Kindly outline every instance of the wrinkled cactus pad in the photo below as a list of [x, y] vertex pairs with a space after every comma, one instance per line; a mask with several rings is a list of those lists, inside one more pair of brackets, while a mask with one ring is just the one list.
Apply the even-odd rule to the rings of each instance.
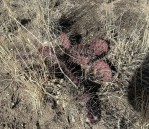
[[102, 60], [98, 60], [96, 61], [92, 64], [91, 68], [93, 71], [93, 75], [94, 73], [95, 78], [103, 81], [111, 81], [112, 77], [112, 71], [108, 64], [107, 64], [103, 61]]
[[108, 52], [108, 45], [106, 41], [99, 39], [101, 40], [97, 40], [94, 42], [92, 42], [90, 46], [89, 45], [89, 49], [94, 53], [92, 54], [99, 55], [103, 54], [107, 52]]
[[68, 36], [66, 35], [68, 34], [63, 33], [60, 35], [61, 39], [62, 45], [65, 49], [69, 49], [71, 46], [71, 44]]

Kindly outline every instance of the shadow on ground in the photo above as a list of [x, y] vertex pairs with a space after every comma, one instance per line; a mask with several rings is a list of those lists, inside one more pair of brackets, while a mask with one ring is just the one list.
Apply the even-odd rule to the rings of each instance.
[[130, 82], [128, 89], [128, 100], [130, 104], [131, 104], [135, 111], [140, 112], [143, 118], [147, 118], [148, 117], [149, 101], [149, 54], [144, 60], [144, 61], [140, 67], [136, 70], [133, 76], [131, 81]]

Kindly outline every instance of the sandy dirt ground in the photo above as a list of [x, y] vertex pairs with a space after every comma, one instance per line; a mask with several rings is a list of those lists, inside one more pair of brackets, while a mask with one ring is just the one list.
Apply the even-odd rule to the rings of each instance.
[[[74, 99], [79, 92], [67, 81], [63, 79], [55, 79], [49, 80], [45, 87], [47, 93], [51, 94], [56, 98], [51, 98], [49, 94], [42, 96], [42, 103], [38, 104], [34, 98], [34, 93], [39, 91], [30, 92], [11, 79], [11, 76], [7, 73], [3, 71], [3, 66], [0, 66], [0, 129], [141, 129], [148, 129], [148, 118], [143, 119], [141, 111], [136, 109], [133, 102], [131, 102], [134, 96], [128, 95], [131, 79], [137, 69], [129, 70], [129, 61], [120, 63], [118, 59], [127, 58], [127, 55], [123, 54], [122, 49], [115, 49], [117, 41], [135, 43], [130, 41], [136, 39], [142, 41], [149, 9], [149, 1], [141, 0], [63, 0], [54, 7], [52, 19], [55, 23], [63, 17], [67, 17], [67, 20], [74, 20], [72, 26], [65, 31], [69, 36], [77, 33], [82, 35], [82, 43], [89, 43], [94, 39], [104, 39], [109, 40], [112, 34], [114, 40], [110, 42], [110, 51], [106, 57], [110, 60], [115, 67], [117, 72], [114, 77], [116, 78], [113, 82], [103, 83], [101, 88], [98, 93], [98, 96], [101, 102], [100, 104], [101, 116], [99, 122], [96, 124], [91, 124], [87, 122], [86, 113], [84, 103], [79, 102]], [[43, 41], [47, 38], [40, 27], [35, 30], [30, 30], [35, 23], [38, 27], [37, 19], [41, 19], [40, 14], [37, 14], [36, 10], [32, 10], [31, 6], [36, 6], [36, 1], [31, 5], [29, 1], [25, 0], [11, 0], [8, 2], [14, 17], [24, 26], [33, 33], [38, 36]], [[2, 1], [0, 1], [0, 43], [5, 42], [3, 35], [7, 29], [7, 35], [12, 34], [19, 36], [19, 34], [28, 35], [22, 30], [18, 30], [18, 26], [15, 22], [10, 20], [7, 12]], [[141, 68], [141, 63], [136, 65]], [[116, 55], [115, 51], [119, 51]], [[128, 82], [126, 78], [130, 78]], [[37, 33], [37, 30], [42, 33]], [[117, 45], [121, 48], [123, 46]]]

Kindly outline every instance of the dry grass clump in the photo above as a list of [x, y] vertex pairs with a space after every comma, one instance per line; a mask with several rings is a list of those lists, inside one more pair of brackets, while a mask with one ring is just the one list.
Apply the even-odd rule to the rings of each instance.
[[[47, 83], [47, 77], [49, 73], [48, 69], [45, 65], [43, 55], [44, 53], [41, 54], [40, 47], [43, 46], [44, 42], [48, 40], [48, 44], [47, 42], [46, 45], [52, 45], [52, 49], [55, 44], [53, 32], [52, 35], [49, 30], [52, 29], [53, 25], [50, 15], [52, 15], [52, 10], [47, 9], [46, 11], [48, 10], [48, 16], [44, 9], [48, 3], [43, 4], [42, 1], [33, 1], [28, 3], [26, 2], [25, 1], [24, 5], [18, 3], [19, 6], [23, 6], [24, 15], [26, 16], [33, 22], [32, 26], [31, 26], [26, 23], [22, 23], [28, 21], [23, 21], [18, 19], [18, 17], [21, 17], [19, 13], [20, 12], [14, 12], [14, 10], [9, 5], [14, 3], [3, 1], [3, 8], [6, 10], [7, 14], [6, 16], [8, 21], [2, 21], [3, 32], [0, 38], [1, 38], [0, 51], [0, 64], [3, 73], [7, 73], [13, 79], [11, 80], [17, 83], [27, 91], [31, 97], [33, 104], [33, 106], [37, 111], [40, 110], [40, 107], [46, 93], [45, 89], [43, 88], [43, 84]], [[6, 22], [14, 23], [12, 27], [16, 26], [14, 30], [14, 28], [8, 28], [7, 24]], [[49, 65], [56, 61], [51, 58], [49, 64]], [[56, 39], [56, 43], [59, 43], [58, 39]], [[44, 36], [41, 36], [42, 33], [44, 33]], [[29, 5], [35, 5], [31, 7]], [[28, 17], [30, 15], [31, 17]], [[32, 16], [35, 15], [37, 16]], [[43, 18], [46, 17], [48, 18]], [[52, 74], [51, 77], [52, 79]]]
[[[63, 70], [62, 66], [58, 57], [56, 47], [60, 50], [60, 55], [61, 53], [72, 54], [75, 63], [81, 65], [82, 69], [87, 69], [86, 65], [90, 60], [80, 55], [75, 56], [76, 49], [81, 50], [81, 48], [72, 48], [70, 53], [66, 53], [60, 46], [69, 51], [71, 47], [69, 37], [64, 33], [62, 33], [60, 38], [59, 35], [60, 31], [56, 29], [57, 25], [55, 19], [61, 17], [61, 13], [56, 11], [54, 7], [58, 4], [56, 0], [52, 1], [52, 5], [49, 1], [38, 0], [32, 1], [18, 1], [18, 12], [16, 12], [12, 5], [14, 3], [7, 1], [3, 0], [2, 3], [5, 11], [6, 17], [3, 14], [4, 20], [0, 19], [2, 31], [2, 34], [0, 31], [0, 63], [1, 73], [6, 74], [11, 77], [12, 81], [9, 86], [14, 82], [24, 89], [30, 97], [32, 101], [32, 105], [38, 114], [46, 96], [50, 96], [50, 97], [55, 99], [57, 104], [60, 105], [61, 109], [64, 113], [64, 117], [68, 115], [66, 112], [72, 108], [71, 105], [71, 97], [72, 88], [76, 93], [78, 88], [74, 80], [67, 74]], [[96, 94], [93, 99], [98, 99], [98, 96], [103, 95], [105, 96], [100, 98], [104, 101], [109, 100], [109, 98], [114, 94], [119, 100], [126, 99], [127, 94], [125, 89], [128, 87], [129, 83], [133, 77], [134, 73], [141, 65], [144, 61], [148, 54], [149, 44], [148, 18], [145, 25], [140, 26], [133, 31], [129, 37], [120, 38], [121, 32], [117, 26], [112, 24], [109, 17], [110, 21], [106, 21], [105, 27], [105, 39], [109, 41], [110, 50], [108, 51], [108, 45], [103, 45], [105, 40], [99, 40], [98, 43], [94, 42], [89, 48], [93, 50], [94, 54], [100, 54], [104, 52], [108, 52], [108, 54], [102, 59], [105, 61], [96, 61], [92, 64], [91, 69], [97, 78], [101, 78], [103, 73], [105, 77], [104, 80], [111, 80], [112, 74], [111, 68], [105, 63], [107, 59], [115, 66], [116, 70], [111, 82], [101, 82], [100, 93], [99, 91], [94, 94]], [[71, 84], [65, 81], [58, 87], [55, 83], [51, 85], [53, 79], [55, 79], [56, 69], [58, 66], [59, 72], [66, 76], [66, 77], [71, 83]], [[64, 8], [60, 7], [61, 12], [68, 12]], [[102, 46], [103, 44], [102, 50], [97, 49], [98, 45]], [[92, 114], [87, 113], [88, 117], [92, 117]], [[9, 87], [5, 87], [1, 92], [2, 92]], [[91, 109], [90, 104], [85, 104]], [[93, 100], [88, 101], [93, 104], [94, 100]], [[53, 67], [52, 67], [54, 63], [57, 67]], [[116, 38], [114, 33], [118, 34]], [[48, 93], [48, 87], [51, 90]], [[83, 123], [81, 118], [79, 117], [81, 120], [81, 125]], [[106, 72], [102, 73], [105, 68]], [[45, 62], [47, 59], [48, 65]], [[106, 119], [103, 115], [103, 120]], [[104, 110], [102, 116], [106, 111]], [[63, 42], [59, 39], [63, 39]], [[146, 65], [149, 66], [148, 62]], [[75, 110], [78, 114], [80, 113]], [[66, 122], [66, 118], [62, 118], [65, 119]]]
[[[145, 129], [148, 125], [147, 126], [148, 120], [145, 116], [144, 113], [148, 106], [144, 105], [147, 104], [146, 98], [147, 100], [146, 92], [148, 92], [147, 87], [146, 87], [149, 83], [148, 84], [147, 74], [145, 75], [144, 69], [148, 68], [148, 56], [149, 44], [148, 40], [149, 32], [147, 28], [148, 28], [148, 20], [147, 18], [143, 21], [147, 20], [146, 21], [147, 24], [136, 25], [136, 27], [133, 31], [129, 37], [120, 38], [118, 34], [115, 39], [115, 35], [114, 37], [109, 33], [107, 33], [107, 36], [111, 42], [110, 46], [111, 48], [109, 53], [106, 57], [115, 65], [117, 70], [113, 79], [113, 81], [105, 84], [106, 87], [102, 88], [105, 95], [104, 100], [110, 101], [112, 99], [116, 97], [117, 100], [121, 102], [127, 100], [128, 106], [130, 103], [132, 107], [133, 105], [133, 109], [129, 109], [128, 111], [129, 115], [127, 118], [128, 119], [132, 117], [136, 119], [134, 115], [132, 114], [136, 114], [139, 115], [139, 119], [137, 118], [135, 127], [132, 128], [143, 128]], [[121, 33], [117, 27], [116, 25], [108, 28], [107, 32], [111, 31], [111, 29], [109, 28], [112, 28], [112, 32], [119, 34]], [[140, 108], [136, 110], [138, 111], [139, 109], [139, 114], [135, 112], [134, 108]], [[112, 103], [110, 104], [113, 105], [112, 101], [108, 103]], [[131, 92], [129, 91], [131, 88]], [[146, 114], [148, 114], [147, 111]], [[122, 113], [121, 116], [123, 115]]]
[[[118, 77], [123, 82], [132, 80], [131, 79], [132, 75], [133, 75], [135, 70], [144, 62], [144, 60], [148, 54], [148, 32], [148, 25], [142, 24], [141, 25], [136, 27], [129, 37], [120, 38], [119, 35], [119, 33], [121, 36], [121, 33], [118, 28], [120, 27], [115, 26], [109, 27], [107, 31], [107, 36], [109, 40], [111, 40], [110, 48], [111, 48], [109, 53], [108, 55], [108, 59], [113, 62], [117, 69], [116, 78]], [[114, 37], [113, 32], [117, 34], [118, 34], [118, 36]], [[146, 19], [146, 23], [148, 23], [148, 19]], [[108, 32], [112, 30], [112, 34]], [[137, 22], [139, 22], [138, 20]], [[144, 20], [145, 22], [145, 19]]]

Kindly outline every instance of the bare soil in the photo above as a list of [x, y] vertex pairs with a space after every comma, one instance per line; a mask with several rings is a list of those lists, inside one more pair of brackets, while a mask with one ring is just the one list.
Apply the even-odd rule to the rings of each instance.
[[[131, 102], [132, 96], [128, 96], [129, 88], [132, 80], [130, 78], [130, 82], [121, 79], [125, 76], [125, 71], [121, 73], [116, 81], [102, 84], [102, 87], [99, 91], [98, 95], [101, 102], [100, 107], [101, 112], [101, 116], [100, 120], [97, 124], [93, 125], [87, 122], [86, 113], [84, 103], [78, 102], [75, 98], [78, 92], [68, 81], [61, 79], [54, 79], [48, 82], [48, 85], [45, 86], [48, 93], [52, 93], [56, 98], [54, 99], [47, 95], [44, 96], [44, 99], [40, 106], [40, 110], [36, 110], [37, 107], [33, 105], [32, 99], [29, 93], [22, 87], [17, 83], [11, 82], [9, 73], [3, 73], [3, 66], [0, 66], [0, 114], [0, 129], [139, 129], [142, 121], [141, 111], [136, 110], [133, 102]], [[149, 7], [149, 3], [144, 0], [78, 0], [69, 0], [65, 1], [60, 1], [54, 8], [54, 12], [58, 14], [57, 16], [53, 16], [54, 21], [59, 21], [62, 17], [67, 17], [67, 20], [73, 21], [73, 24], [65, 30], [68, 35], [79, 34], [82, 36], [82, 43], [89, 43], [93, 40], [99, 38], [107, 40], [110, 42], [107, 32], [111, 34], [115, 37], [115, 41], [121, 39], [124, 41], [130, 41], [133, 31], [137, 36], [140, 35], [140, 41], [143, 36], [144, 30], [144, 26], [146, 25], [147, 7]], [[36, 23], [36, 14], [35, 10], [34, 10], [28, 14], [25, 10], [22, 0], [15, 0], [10, 2], [11, 9], [15, 12], [15, 16], [20, 23], [28, 29], [30, 29], [34, 23]], [[18, 28], [16, 24], [10, 21], [6, 14], [5, 10], [1, 1], [0, 2], [0, 23], [2, 23], [0, 26], [0, 36], [4, 34], [3, 25], [7, 26], [8, 33], [13, 33], [15, 34]], [[110, 54], [112, 55], [111, 50], [106, 57], [111, 61], [117, 70], [119, 70], [118, 63], [116, 60], [110, 60]], [[115, 44], [113, 42], [109, 45], [112, 49]], [[58, 87], [55, 92], [51, 87]], [[145, 129], [149, 128], [147, 124], [143, 127]], [[1, 42], [4, 42], [1, 36]], [[132, 73], [132, 77], [135, 71], [135, 69]], [[66, 6], [67, 3], [67, 8], [63, 10]], [[141, 63], [139, 66], [141, 67]]]

